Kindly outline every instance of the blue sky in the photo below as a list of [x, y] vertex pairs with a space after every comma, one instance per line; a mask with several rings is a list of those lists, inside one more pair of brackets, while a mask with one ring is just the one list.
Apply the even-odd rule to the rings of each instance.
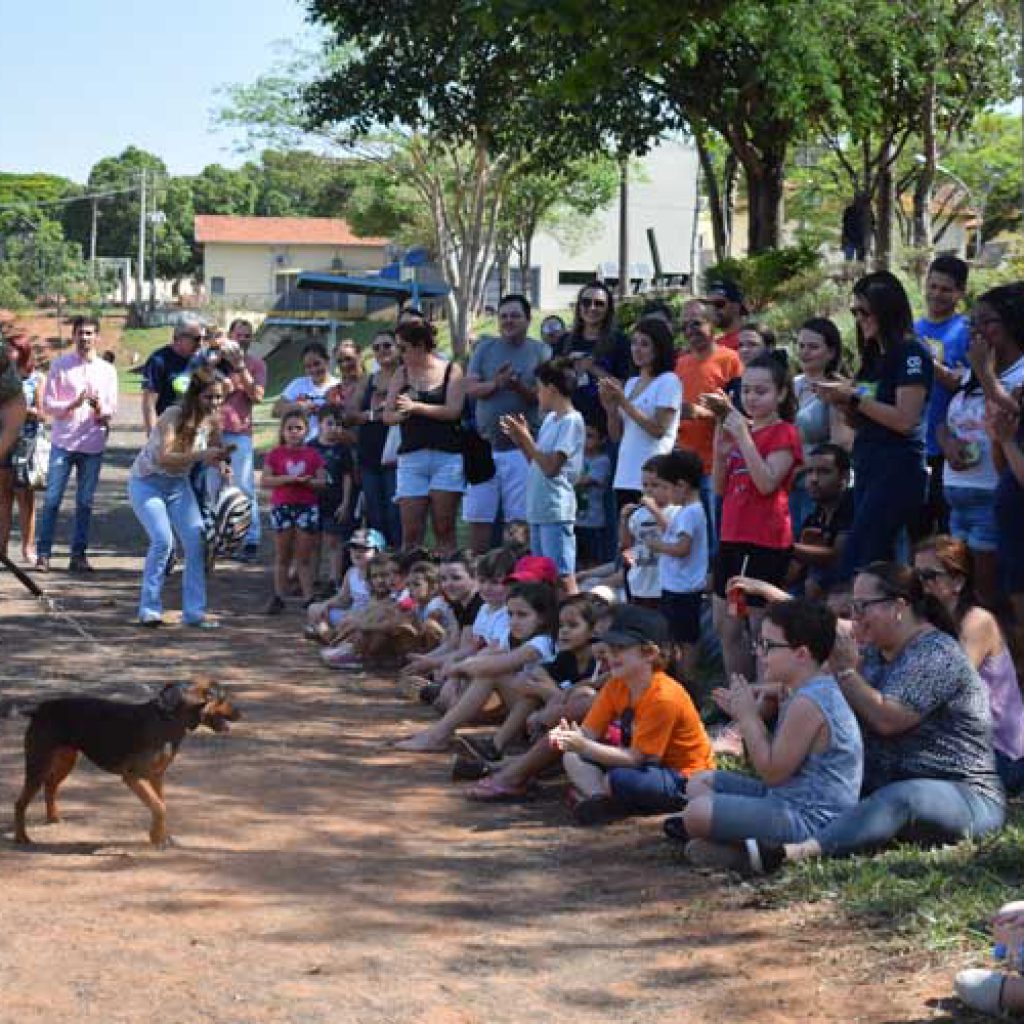
[[173, 174], [194, 173], [213, 161], [234, 167], [245, 159], [232, 151], [232, 134], [211, 131], [211, 110], [219, 103], [214, 91], [222, 85], [252, 80], [275, 63], [275, 42], [305, 36], [304, 7], [295, 0], [118, 0], [0, 0], [0, 36], [3, 40], [0, 79], [0, 171], [50, 171], [84, 183], [92, 164], [133, 144], [159, 155]]

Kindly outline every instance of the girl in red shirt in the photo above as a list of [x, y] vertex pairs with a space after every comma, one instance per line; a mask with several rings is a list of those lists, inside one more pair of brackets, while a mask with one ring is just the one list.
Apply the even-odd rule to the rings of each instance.
[[[785, 581], [793, 540], [788, 498], [794, 475], [803, 460], [799, 433], [793, 422], [797, 405], [786, 367], [766, 353], [751, 360], [742, 376], [742, 401], [749, 419], [740, 414], [722, 392], [702, 397], [702, 402], [714, 411], [718, 419], [714, 453], [714, 477], [716, 492], [723, 497], [719, 548], [714, 567], [714, 620], [721, 639], [727, 679], [737, 672], [752, 678], [755, 670], [751, 640], [745, 633], [746, 608], [730, 607], [727, 601], [727, 582], [736, 575], [747, 575], [779, 586]], [[751, 625], [755, 635], [763, 613], [751, 608]]]

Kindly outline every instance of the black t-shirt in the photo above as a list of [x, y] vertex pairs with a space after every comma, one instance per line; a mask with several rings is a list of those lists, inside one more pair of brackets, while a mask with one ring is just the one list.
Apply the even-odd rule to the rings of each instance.
[[450, 603], [450, 606], [460, 629], [472, 626], [480, 609], [483, 605], [483, 600], [479, 593], [477, 593], [464, 605]]
[[[821, 532], [823, 546], [834, 548], [838, 538], [851, 531], [854, 519], [854, 497], [852, 489], [847, 488], [837, 506], [830, 510], [817, 503], [801, 527], [801, 538], [806, 530], [815, 529]], [[841, 566], [829, 567], [811, 566], [807, 567], [807, 577], [814, 580], [826, 590], [839, 579]]]
[[[596, 424], [605, 427], [606, 414], [598, 396], [598, 379], [592, 374], [579, 374], [572, 402], [587, 424]], [[625, 334], [616, 330], [609, 339], [606, 352], [594, 360], [597, 365], [624, 383], [633, 373], [632, 359], [629, 342]], [[565, 357], [578, 353], [591, 356], [599, 343], [566, 333], [558, 342], [555, 357]]]
[[[906, 386], [920, 385], [924, 387], [927, 395], [931, 391], [934, 375], [933, 357], [929, 348], [916, 338], [904, 342], [866, 360], [856, 380], [858, 392], [879, 402], [895, 406], [897, 389]], [[905, 467], [907, 460], [924, 463], [927, 413], [923, 410], [920, 420], [910, 435], [898, 433], [865, 416], [858, 417], [853, 451], [854, 461], [859, 472], [876, 473], [882, 471], [896, 459]]]
[[344, 494], [344, 478], [353, 474], [353, 460], [350, 448], [343, 444], [324, 444], [319, 439], [312, 441], [310, 446], [319, 452], [325, 463], [327, 478], [327, 487], [319, 494], [319, 506], [322, 511], [335, 512], [341, 504]]
[[543, 666], [548, 675], [564, 690], [581, 680], [590, 678], [594, 675], [596, 660], [591, 656], [581, 670], [578, 665], [575, 654], [568, 651], [560, 651], [553, 660]]
[[160, 414], [180, 400], [188, 383], [181, 380], [186, 375], [191, 359], [178, 353], [169, 345], [154, 351], [144, 364], [142, 378], [144, 390], [156, 394], [156, 414]]

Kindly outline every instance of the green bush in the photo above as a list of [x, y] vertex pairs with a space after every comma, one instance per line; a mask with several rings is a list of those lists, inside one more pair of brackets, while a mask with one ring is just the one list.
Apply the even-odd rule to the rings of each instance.
[[757, 314], [781, 298], [783, 286], [802, 275], [821, 270], [821, 256], [817, 249], [807, 241], [796, 245], [769, 250], [741, 259], [728, 259], [707, 268], [704, 277], [705, 290], [721, 280], [732, 280], [741, 287], [745, 295], [746, 303], [752, 314]]

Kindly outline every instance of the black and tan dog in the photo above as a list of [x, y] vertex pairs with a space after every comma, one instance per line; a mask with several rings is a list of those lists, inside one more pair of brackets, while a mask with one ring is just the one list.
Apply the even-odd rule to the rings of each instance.
[[187, 733], [203, 725], [217, 732], [225, 732], [241, 716], [222, 688], [209, 678], [197, 676], [188, 682], [165, 685], [154, 699], [140, 705], [96, 697], [64, 697], [44, 701], [24, 712], [32, 718], [25, 735], [25, 783], [15, 805], [15, 842], [30, 843], [25, 827], [26, 809], [41, 788], [45, 788], [47, 822], [60, 821], [56, 799], [58, 788], [74, 768], [80, 752], [101, 769], [118, 775], [153, 814], [149, 837], [158, 848], [169, 843], [162, 779]]

